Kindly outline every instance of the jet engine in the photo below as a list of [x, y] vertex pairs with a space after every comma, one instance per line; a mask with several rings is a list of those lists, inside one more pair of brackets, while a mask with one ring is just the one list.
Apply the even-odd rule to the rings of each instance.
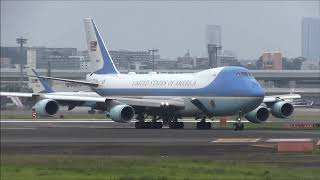
[[265, 107], [263, 106], [259, 106], [259, 107], [252, 111], [246, 114], [245, 117], [249, 121], [253, 123], [261, 123], [266, 121], [269, 117], [269, 110]]
[[35, 112], [41, 116], [51, 116], [57, 113], [59, 109], [59, 105], [55, 100], [51, 99], [45, 99], [38, 101], [35, 105]]
[[287, 102], [281, 101], [280, 102], [276, 102], [271, 108], [271, 114], [276, 117], [279, 118], [286, 118], [291, 115], [292, 115], [292, 114], [294, 110], [293, 105]]
[[134, 116], [135, 114], [134, 110], [131, 106], [127, 105], [116, 105], [110, 109], [110, 114], [109, 114], [112, 120], [116, 122], [123, 123], [129, 122]]

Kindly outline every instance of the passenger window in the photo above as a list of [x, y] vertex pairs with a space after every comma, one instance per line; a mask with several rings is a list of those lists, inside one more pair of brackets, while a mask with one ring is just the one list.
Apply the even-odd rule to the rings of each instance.
[[252, 76], [251, 73], [247, 72], [236, 72], [236, 76], [247, 77], [251, 77]]

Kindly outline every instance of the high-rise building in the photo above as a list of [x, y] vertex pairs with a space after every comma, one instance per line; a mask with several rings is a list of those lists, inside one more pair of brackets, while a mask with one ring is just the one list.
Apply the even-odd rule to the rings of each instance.
[[221, 26], [217, 25], [207, 25], [206, 28], [206, 48], [208, 44], [215, 44], [217, 46], [221, 46], [221, 35], [222, 31], [221, 30]]
[[211, 68], [214, 67], [218, 67], [219, 65], [218, 55], [222, 54], [221, 53], [221, 26], [217, 25], [207, 25], [206, 28], [206, 46], [208, 53], [209, 61], [209, 65]]
[[314, 62], [317, 64], [320, 60], [320, 17], [304, 17], [302, 20], [302, 57], [306, 58], [309, 61]]

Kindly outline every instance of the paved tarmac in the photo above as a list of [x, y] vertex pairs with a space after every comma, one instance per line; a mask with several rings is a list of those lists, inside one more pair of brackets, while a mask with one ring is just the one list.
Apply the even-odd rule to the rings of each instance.
[[[183, 156], [213, 156], [216, 158], [234, 158], [234, 156], [251, 156], [255, 159], [259, 158], [263, 154], [267, 153], [278, 154], [274, 143], [267, 142], [273, 139], [298, 139], [309, 140], [317, 143], [320, 139], [320, 130], [257, 130], [233, 131], [228, 129], [222, 130], [213, 129], [209, 130], [198, 130], [191, 128], [187, 128], [191, 125], [186, 125], [186, 129], [177, 130], [165, 128], [163, 129], [137, 129], [131, 128], [134, 124], [105, 123], [97, 121], [91, 122], [22, 122], [18, 121], [14, 122], [1, 121], [1, 153], [18, 154], [76, 154], [99, 155], [124, 156], [137, 155]], [[320, 155], [314, 157], [310, 156], [312, 160], [318, 159], [320, 165]], [[274, 158], [280, 158], [275, 156]]]

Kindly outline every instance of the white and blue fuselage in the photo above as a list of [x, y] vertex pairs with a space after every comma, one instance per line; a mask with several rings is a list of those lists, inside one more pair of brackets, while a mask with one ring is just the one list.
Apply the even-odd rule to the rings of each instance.
[[[205, 70], [197, 73], [183, 74], [107, 74], [95, 74], [95, 73], [87, 75], [87, 81], [97, 83], [101, 85], [93, 90], [101, 96], [131, 96], [142, 97], [153, 96], [166, 97], [170, 96], [179, 97], [186, 99], [185, 103], [188, 103], [190, 99], [194, 98], [201, 99], [202, 102], [208, 105], [207, 108], [215, 115], [232, 115], [238, 113], [240, 109], [244, 113], [250, 112], [260, 105], [264, 98], [264, 92], [257, 81], [253, 78], [246, 68], [240, 67], [222, 67], [218, 68]], [[197, 108], [193, 111], [192, 105], [186, 107], [186, 111], [194, 114]]]
[[101, 96], [121, 96], [150, 97], [178, 97], [184, 100], [185, 108], [180, 113], [191, 115], [200, 114], [201, 110], [191, 103], [191, 99], [195, 98], [199, 100], [204, 107], [214, 115], [234, 115], [240, 111], [245, 113], [253, 110], [260, 105], [264, 97], [264, 93], [258, 82], [252, 77], [246, 68], [240, 67], [222, 67], [210, 69], [195, 73], [185, 74], [120, 74], [115, 66], [103, 40], [95, 24], [92, 19], [84, 19], [89, 56], [94, 68], [95, 72], [87, 75], [86, 80], [99, 85], [92, 89]]

